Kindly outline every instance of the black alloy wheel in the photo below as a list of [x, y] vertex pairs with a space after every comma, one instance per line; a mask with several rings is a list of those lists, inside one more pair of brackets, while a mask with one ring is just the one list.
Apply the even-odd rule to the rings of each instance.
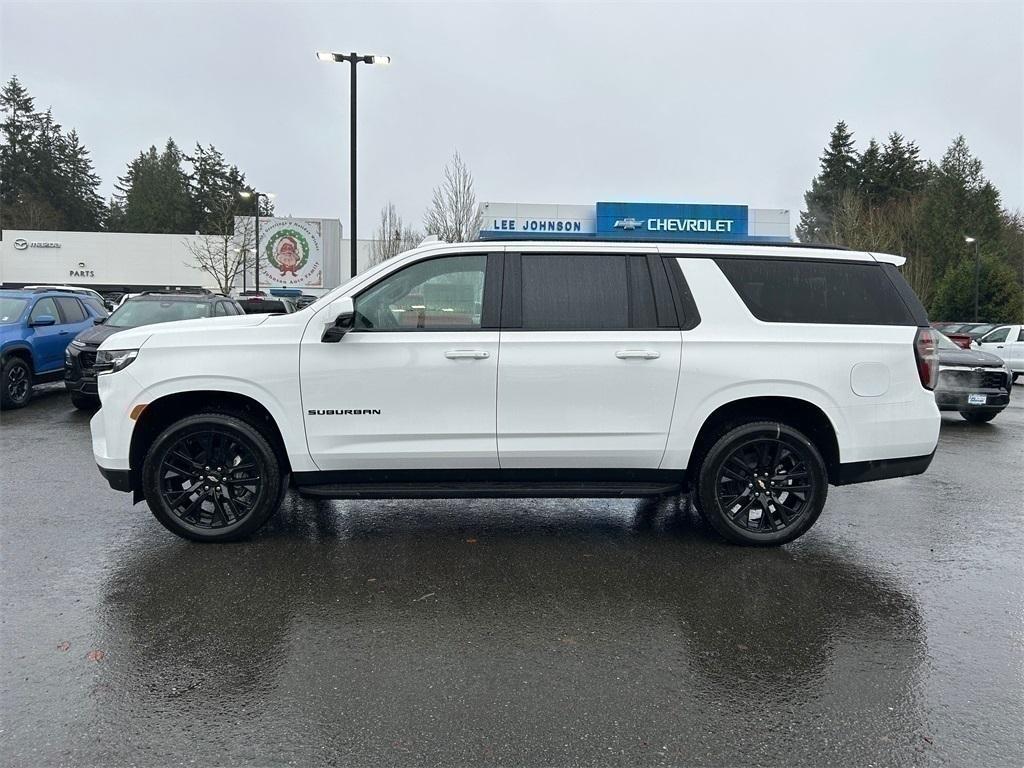
[[147, 455], [143, 473], [144, 489], [148, 504], [160, 522], [177, 534], [197, 541], [226, 541], [245, 537], [260, 527], [276, 509], [280, 501], [282, 479], [277, 458], [266, 438], [252, 425], [234, 416], [210, 413], [186, 418], [172, 425], [157, 438]]
[[821, 512], [827, 492], [827, 476], [821, 455], [807, 437], [787, 425], [768, 422], [758, 422], [733, 429], [721, 437], [708, 452], [701, 467], [699, 479], [700, 507], [706, 519], [718, 532], [731, 541], [742, 544], [775, 545], [791, 541], [811, 527]]
[[14, 409], [24, 407], [30, 399], [32, 383], [32, 375], [28, 364], [21, 357], [11, 357], [3, 364], [0, 397], [0, 404], [5, 409]]

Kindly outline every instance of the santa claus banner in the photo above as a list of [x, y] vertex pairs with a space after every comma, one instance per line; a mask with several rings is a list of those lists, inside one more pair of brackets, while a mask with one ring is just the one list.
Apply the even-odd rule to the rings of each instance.
[[259, 258], [260, 284], [268, 286], [323, 287], [321, 221], [289, 218], [261, 218], [259, 236]]

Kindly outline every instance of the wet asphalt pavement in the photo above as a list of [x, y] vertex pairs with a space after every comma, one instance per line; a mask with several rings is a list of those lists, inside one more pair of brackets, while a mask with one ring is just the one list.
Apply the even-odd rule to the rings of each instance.
[[252, 542], [217, 546], [192, 545], [167, 533], [142, 506], [108, 488], [91, 461], [87, 415], [76, 413], [59, 387], [45, 388], [25, 410], [0, 415], [0, 533], [2, 537], [2, 650], [0, 760], [4, 765], [687, 765], [903, 765], [1018, 766], [1024, 763], [1024, 386], [1017, 385], [1011, 407], [989, 425], [972, 425], [945, 414], [937, 458], [925, 476], [830, 490], [829, 504], [813, 531], [784, 549], [752, 550], [725, 545], [676, 502], [605, 501], [314, 502], [289, 494], [281, 514]]

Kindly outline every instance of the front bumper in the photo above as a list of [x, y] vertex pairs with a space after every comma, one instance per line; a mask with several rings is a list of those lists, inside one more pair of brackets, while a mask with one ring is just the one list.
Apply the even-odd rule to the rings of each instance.
[[[1010, 393], [1005, 390], [944, 390], [936, 389], [935, 394], [936, 403], [940, 411], [959, 411], [998, 412], [1004, 409], [1009, 403]], [[973, 394], [985, 395], [986, 401], [983, 405], [969, 403], [969, 396]]]
[[130, 470], [121, 470], [109, 469], [97, 464], [98, 470], [113, 490], [124, 492], [129, 492], [133, 490], [132, 479], [132, 474]]
[[89, 346], [82, 348], [69, 345], [65, 354], [64, 379], [66, 389], [70, 392], [90, 396], [99, 400], [96, 375], [93, 367], [98, 347]]

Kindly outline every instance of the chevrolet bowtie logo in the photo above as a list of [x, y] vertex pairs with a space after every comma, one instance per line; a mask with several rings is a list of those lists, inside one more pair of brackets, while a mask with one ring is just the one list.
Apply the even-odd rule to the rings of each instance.
[[644, 221], [629, 217], [630, 218], [620, 219], [615, 221], [613, 227], [617, 229], [632, 230], [643, 227], [645, 222]]

